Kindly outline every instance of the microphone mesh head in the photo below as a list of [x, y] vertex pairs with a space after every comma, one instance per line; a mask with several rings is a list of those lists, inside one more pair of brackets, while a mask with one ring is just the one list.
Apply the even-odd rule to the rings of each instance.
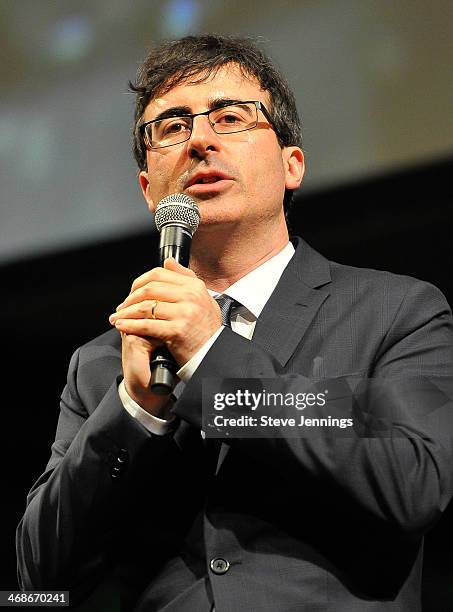
[[177, 193], [164, 197], [157, 205], [155, 213], [155, 223], [159, 233], [165, 225], [172, 224], [184, 225], [192, 234], [197, 230], [200, 219], [200, 215], [198, 207], [195, 201], [191, 197], [181, 193]]

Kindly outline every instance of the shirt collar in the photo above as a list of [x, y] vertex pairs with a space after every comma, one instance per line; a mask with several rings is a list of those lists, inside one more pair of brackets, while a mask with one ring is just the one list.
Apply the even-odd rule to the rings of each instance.
[[258, 318], [276, 286], [284, 270], [294, 254], [295, 250], [292, 243], [288, 242], [286, 246], [278, 253], [227, 288], [221, 295], [210, 290], [212, 296], [226, 295], [238, 301], [253, 314], [255, 318]]

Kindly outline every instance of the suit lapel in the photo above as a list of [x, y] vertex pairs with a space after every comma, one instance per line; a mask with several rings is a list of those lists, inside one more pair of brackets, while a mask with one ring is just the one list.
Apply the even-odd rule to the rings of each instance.
[[296, 252], [284, 271], [275, 289], [262, 312], [257, 322], [252, 341], [257, 343], [274, 356], [282, 366], [285, 366], [298, 345], [321, 305], [330, 294], [327, 285], [331, 282], [329, 262], [300, 238], [295, 238]]

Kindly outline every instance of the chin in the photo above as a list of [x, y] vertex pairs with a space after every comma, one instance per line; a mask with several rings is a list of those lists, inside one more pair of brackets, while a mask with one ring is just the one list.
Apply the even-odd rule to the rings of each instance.
[[233, 231], [234, 227], [237, 226], [238, 220], [230, 215], [217, 215], [211, 214], [203, 215], [203, 212], [201, 210], [201, 222], [196, 233], [200, 233], [216, 231], [220, 231], [224, 229], [228, 229], [229, 231]]

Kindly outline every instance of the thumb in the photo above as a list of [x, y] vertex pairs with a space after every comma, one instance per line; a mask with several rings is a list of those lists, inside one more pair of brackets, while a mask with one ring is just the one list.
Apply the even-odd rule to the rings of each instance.
[[196, 277], [195, 273], [190, 269], [183, 266], [179, 263], [172, 257], [166, 259], [163, 266], [165, 269], [180, 273], [181, 274], [192, 277]]

